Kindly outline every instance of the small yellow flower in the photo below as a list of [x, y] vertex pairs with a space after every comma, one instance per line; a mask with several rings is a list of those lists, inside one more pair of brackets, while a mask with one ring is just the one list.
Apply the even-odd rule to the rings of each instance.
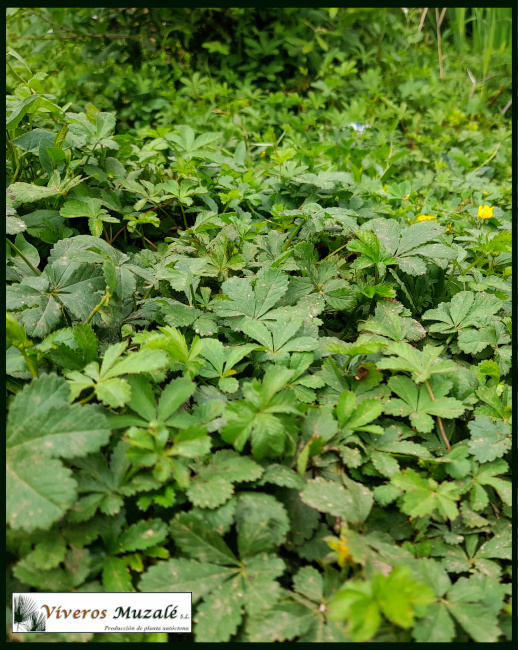
[[493, 209], [495, 208], [485, 205], [483, 206], [479, 205], [478, 212], [478, 217], [482, 219], [489, 219], [493, 217]]
[[266, 156], [266, 150], [263, 150], [260, 154], [260, 156], [261, 158]]
[[417, 217], [417, 221], [421, 222], [431, 220], [436, 220], [438, 216], [434, 216], [422, 214]]
[[327, 538], [326, 540], [329, 546], [335, 551], [337, 556], [336, 560], [340, 567], [344, 567], [352, 558], [349, 552], [349, 548], [344, 533], [342, 532], [339, 539], [335, 537], [333, 538]]

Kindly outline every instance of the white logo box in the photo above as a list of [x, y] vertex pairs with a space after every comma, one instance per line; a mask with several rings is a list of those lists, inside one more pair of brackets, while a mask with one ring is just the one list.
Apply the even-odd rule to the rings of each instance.
[[13, 593], [13, 633], [42, 632], [151, 632], [188, 633], [192, 631], [192, 592], [170, 593], [75, 593]]

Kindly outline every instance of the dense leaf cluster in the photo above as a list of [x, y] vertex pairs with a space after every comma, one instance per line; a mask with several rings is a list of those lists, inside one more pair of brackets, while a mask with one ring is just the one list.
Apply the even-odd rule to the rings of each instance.
[[[454, 83], [459, 72], [451, 62], [451, 79], [441, 83], [435, 70], [436, 51], [419, 40], [400, 45], [407, 28], [391, 18], [383, 62], [371, 67], [374, 25], [360, 38], [354, 9], [338, 13], [352, 36], [344, 50], [332, 26], [336, 9], [307, 14], [323, 22], [309, 41], [302, 21], [283, 39], [281, 27], [289, 12], [268, 20], [257, 35], [238, 9], [228, 12], [249, 55], [221, 40], [205, 40], [203, 48], [216, 54], [213, 80], [191, 71], [189, 60], [170, 65], [175, 77], [182, 72], [181, 90], [167, 106], [139, 96], [121, 116], [109, 85], [100, 99], [85, 105], [79, 87], [62, 88], [9, 47], [13, 88], [7, 104], [7, 391], [7, 540], [11, 591], [192, 591], [195, 641], [388, 641], [392, 642], [499, 641], [510, 635], [511, 251], [508, 123], [484, 97]], [[301, 73], [308, 87], [264, 92], [280, 72], [284, 85]], [[145, 82], [147, 74], [123, 75], [124, 61], [114, 61], [120, 85]], [[81, 21], [47, 10], [65, 30], [81, 30]], [[417, 57], [422, 61], [402, 80], [399, 61]], [[384, 91], [381, 66], [392, 82], [392, 100]], [[342, 86], [357, 93], [346, 105]], [[143, 641], [164, 641], [163, 634], [141, 637]], [[153, 65], [162, 71], [165, 47]], [[67, 634], [67, 642], [90, 638]]]

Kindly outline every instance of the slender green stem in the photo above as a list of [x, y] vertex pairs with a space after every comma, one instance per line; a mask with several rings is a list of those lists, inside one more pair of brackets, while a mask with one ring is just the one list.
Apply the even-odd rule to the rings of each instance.
[[104, 294], [104, 295], [99, 303], [93, 310], [89, 316], [85, 324], [89, 324], [90, 322], [94, 316], [104, 304], [106, 304], [111, 297], [111, 293], [109, 293]]
[[447, 290], [452, 279], [457, 265], [457, 261], [455, 259], [453, 262], [452, 268], [453, 267], [451, 272], [447, 280], [441, 296], [441, 299], [446, 296]]
[[477, 172], [479, 170], [488, 163], [495, 157], [504, 141], [509, 137], [510, 137], [511, 133], [509, 133], [503, 138], [497, 146], [493, 153], [480, 165], [471, 173], [473, 173]]
[[110, 240], [109, 243], [111, 245], [117, 239], [118, 235], [122, 232], [127, 228], [127, 224], [121, 228]]
[[486, 256], [484, 255], [482, 255], [473, 262], [467, 269], [462, 272], [463, 275], [467, 274], [468, 272], [480, 262], [484, 260]]
[[148, 290], [144, 296], [142, 300], [146, 300], [150, 294], [154, 287], [154, 285], [151, 285]]
[[300, 224], [295, 228], [288, 240], [284, 246], [282, 252], [284, 252], [288, 249], [292, 242], [294, 238], [298, 233], [306, 221], [302, 220]]
[[33, 272], [35, 275], [40, 276], [41, 272], [35, 267], [32, 264], [27, 258], [19, 249], [16, 245], [7, 238], [6, 238], [8, 243], [13, 249], [23, 260], [29, 267]]
[[33, 378], [38, 378], [39, 376], [37, 368], [34, 366], [27, 353], [24, 349], [18, 348], [20, 351], [26, 363]]
[[188, 226], [186, 217], [184, 209], [181, 203], [179, 201], [179, 205], [182, 213], [185, 229], [186, 230], [188, 230]]
[[330, 253], [324, 258], [318, 263], [320, 263], [328, 259], [333, 256], [337, 253], [342, 250], [347, 246], [349, 242], [347, 242], [347, 243], [340, 247], [336, 249]]
[[83, 405], [87, 403], [93, 399], [95, 395], [95, 388], [87, 397], [79, 401], [79, 404]]
[[[451, 446], [445, 432], [442, 420], [438, 415], [437, 420], [439, 427], [441, 435], [444, 441], [448, 451], [448, 453], [451, 452]], [[428, 381], [429, 380], [425, 380], [425, 384], [429, 393], [431, 399], [435, 402], [435, 397], [431, 387]]]
[[[6, 62], [12, 74], [16, 77], [24, 84], [28, 85], [28, 82], [23, 79], [18, 73], [10, 64], [8, 60], [6, 60]], [[31, 88], [31, 92], [35, 93], [33, 92]]]

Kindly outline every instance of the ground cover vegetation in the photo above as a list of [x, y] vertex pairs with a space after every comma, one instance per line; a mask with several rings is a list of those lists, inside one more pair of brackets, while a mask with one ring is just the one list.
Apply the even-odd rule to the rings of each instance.
[[[230, 9], [31, 9], [8, 9], [7, 84], [7, 515], [8, 591], [193, 591], [194, 631], [181, 640], [233, 642], [278, 641], [494, 642], [510, 640], [511, 550], [511, 431], [510, 10]], [[168, 641], [165, 634], [53, 635], [57, 641]], [[49, 634], [9, 634], [10, 641], [50, 640]]]

